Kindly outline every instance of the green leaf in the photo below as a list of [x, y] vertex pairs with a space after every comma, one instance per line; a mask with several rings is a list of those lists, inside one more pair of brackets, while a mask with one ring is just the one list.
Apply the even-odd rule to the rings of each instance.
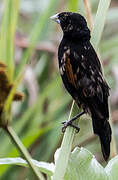
[[[59, 155], [56, 162], [55, 172], [57, 172], [54, 175], [53, 180], [62, 179], [63, 179], [64, 173], [65, 175], [66, 168], [68, 164], [68, 161], [71, 150], [71, 146], [74, 138], [75, 133], [75, 129], [71, 127], [68, 127], [66, 130], [66, 131], [63, 138], [62, 144], [61, 146]], [[74, 104], [74, 100], [71, 108], [70, 114], [68, 119], [69, 119], [75, 115], [75, 111], [77, 115], [78, 109], [75, 103]], [[59, 178], [58, 176], [59, 174]]]
[[1, 48], [0, 55], [0, 60], [4, 61], [6, 64], [7, 62], [9, 78], [11, 80], [13, 79], [14, 71], [14, 39], [16, 28], [17, 19], [19, 6], [19, 0], [5, 0], [5, 7], [2, 19], [2, 22], [0, 34], [0, 50]]
[[[109, 162], [106, 167], [107, 168], [102, 167], [92, 154], [91, 152], [84, 148], [80, 148], [76, 147], [70, 155], [69, 160], [69, 161], [65, 175], [63, 180], [105, 180], [117, 180], [118, 178], [118, 172], [117, 174], [118, 166], [118, 156], [117, 156], [111, 160]], [[39, 168], [39, 170], [47, 175], [50, 180], [54, 172], [55, 166], [53, 163], [39, 162], [36, 160], [33, 159], [31, 160], [34, 165]], [[0, 165], [17, 165], [21, 166], [28, 167], [28, 165], [26, 161], [23, 159], [18, 157], [16, 158], [0, 158]], [[56, 165], [56, 163], [60, 153], [60, 149], [57, 149], [54, 156], [55, 156], [54, 159]], [[63, 168], [63, 163], [62, 166]]]
[[99, 164], [95, 158], [87, 149], [81, 148], [75, 148], [73, 152], [72, 152], [70, 156], [68, 165], [64, 180], [81, 180], [81, 179], [88, 180], [108, 180], [107, 174], [106, 173], [103, 167]]
[[105, 169], [106, 172], [109, 177], [110, 180], [118, 180], [118, 154], [117, 156], [110, 160]]
[[68, 11], [72, 11], [73, 12], [78, 11], [78, 0], [69, 0], [68, 3]]
[[22, 73], [22, 71], [24, 67], [28, 62], [29, 58], [30, 60], [30, 56], [31, 56], [34, 49], [38, 41], [41, 37], [41, 36], [45, 29], [46, 27], [48, 30], [48, 24], [50, 21], [49, 19], [52, 14], [55, 7], [57, 6], [58, 2], [57, 0], [50, 0], [46, 10], [40, 15], [37, 21], [37, 22], [33, 28], [33, 29], [30, 36], [31, 37], [29, 43], [29, 48], [25, 51], [27, 52], [24, 52], [21, 63], [19, 67], [19, 69], [17, 73], [17, 74]]
[[101, 38], [105, 23], [106, 17], [107, 12], [110, 5], [111, 0], [100, 0], [98, 8], [95, 19], [95, 21], [91, 35], [92, 36], [91, 38], [91, 42], [96, 50], [98, 49], [99, 41], [100, 43]]
[[[34, 165], [35, 166], [39, 168], [41, 172], [45, 173], [51, 176], [53, 174], [54, 168], [54, 164], [53, 163], [39, 162], [35, 160], [31, 159], [33, 160], [31, 160]], [[18, 157], [16, 158], [0, 158], [0, 165], [18, 165], [26, 167], [29, 167], [27, 163], [24, 159]]]
[[[118, 156], [115, 157], [111, 160], [109, 162], [105, 168], [101, 166], [97, 160], [96, 160], [94, 155], [86, 149], [84, 148], [80, 148], [76, 147], [70, 155], [68, 164], [64, 178], [64, 180], [117, 180], [118, 178]], [[55, 165], [57, 161], [60, 153], [61, 151], [61, 149], [58, 149], [55, 153]], [[63, 168], [63, 163], [62, 166]]]

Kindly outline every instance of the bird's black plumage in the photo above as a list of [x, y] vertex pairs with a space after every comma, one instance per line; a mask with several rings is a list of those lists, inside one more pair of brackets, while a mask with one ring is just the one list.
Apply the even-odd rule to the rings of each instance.
[[96, 53], [90, 42], [90, 30], [88, 29], [86, 21], [83, 16], [77, 13], [66, 12], [62, 12], [56, 16], [57, 20], [61, 27], [63, 32], [63, 37], [61, 43], [60, 43], [58, 52], [59, 66], [61, 76], [66, 89], [71, 95], [77, 104], [81, 108], [92, 117], [92, 121], [94, 133], [98, 135], [100, 139], [103, 155], [105, 160], [107, 160], [109, 156], [110, 152], [111, 133], [111, 129], [108, 121], [109, 117], [108, 101], [109, 91], [109, 87], [104, 79], [100, 62]]

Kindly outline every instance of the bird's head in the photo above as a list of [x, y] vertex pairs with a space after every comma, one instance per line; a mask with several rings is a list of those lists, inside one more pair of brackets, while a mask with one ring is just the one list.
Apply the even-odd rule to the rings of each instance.
[[80, 39], [85, 38], [90, 39], [90, 31], [87, 26], [87, 23], [84, 17], [81, 15], [77, 13], [67, 12], [61, 12], [63, 13], [58, 13], [53, 16], [51, 16], [51, 19], [55, 21], [59, 24], [60, 24], [61, 27], [64, 34], [64, 36], [68, 37], [69, 38], [73, 38]]

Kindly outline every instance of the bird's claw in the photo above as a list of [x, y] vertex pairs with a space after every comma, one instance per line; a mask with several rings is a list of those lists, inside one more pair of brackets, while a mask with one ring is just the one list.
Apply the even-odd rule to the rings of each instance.
[[63, 123], [62, 121], [63, 126], [62, 129], [63, 134], [64, 133], [67, 127], [71, 125], [72, 124], [68, 121], [64, 121]]
[[64, 133], [67, 127], [70, 126], [76, 129], [76, 133], [77, 133], [81, 130], [80, 129], [77, 125], [73, 124], [72, 125], [72, 121], [65, 121], [61, 123], [63, 124], [62, 130], [63, 134]]

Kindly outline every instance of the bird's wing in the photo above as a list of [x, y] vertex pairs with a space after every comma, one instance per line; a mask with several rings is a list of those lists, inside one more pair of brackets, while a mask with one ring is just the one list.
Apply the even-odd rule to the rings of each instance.
[[60, 66], [61, 74], [66, 76], [69, 83], [75, 87], [76, 89], [77, 87], [77, 76], [76, 71], [74, 74], [74, 71], [72, 63], [72, 57], [70, 55], [70, 49], [69, 49], [66, 51], [65, 52], [62, 58], [63, 59], [63, 63], [61, 67]]
[[100, 61], [91, 45], [90, 48], [84, 53], [80, 55], [79, 54], [77, 50], [73, 51], [71, 51], [71, 49], [66, 50], [62, 58], [63, 65], [60, 67], [61, 75], [66, 77], [70, 85], [72, 85], [76, 90], [80, 88], [83, 92], [84, 96], [87, 97], [97, 96], [102, 103], [105, 95], [107, 98], [109, 94], [109, 88], [104, 78], [102, 73]]

